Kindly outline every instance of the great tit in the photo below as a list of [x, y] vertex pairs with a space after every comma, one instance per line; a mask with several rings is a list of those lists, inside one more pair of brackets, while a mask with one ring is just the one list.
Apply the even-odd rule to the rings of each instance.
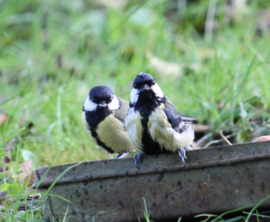
[[[191, 145], [194, 139], [194, 131], [191, 124], [197, 122], [196, 119], [181, 115], [169, 101], [155, 80], [150, 74], [144, 73], [139, 73], [136, 77], [133, 83], [133, 87], [130, 94], [130, 109], [127, 117], [125, 121], [126, 128], [130, 138], [135, 147], [144, 154], [149, 155], [164, 153], [178, 152], [184, 164], [186, 157], [186, 150], [191, 150], [193, 149]], [[141, 153], [135, 155], [135, 162], [136, 168], [141, 157]]]
[[91, 139], [92, 139], [100, 146], [110, 153], [118, 153], [117, 159], [125, 155], [130, 152], [134, 152], [135, 148], [131, 142], [125, 128], [124, 122], [128, 112], [129, 106], [128, 101], [121, 99], [114, 94], [111, 89], [105, 86], [96, 86], [90, 90], [89, 94], [85, 100], [83, 106], [82, 111], [82, 121], [86, 132]]

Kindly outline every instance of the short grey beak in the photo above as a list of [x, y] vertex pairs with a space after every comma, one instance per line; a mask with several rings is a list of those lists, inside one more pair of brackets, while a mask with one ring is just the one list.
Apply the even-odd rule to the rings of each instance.
[[98, 105], [101, 107], [104, 107], [108, 104], [104, 101], [101, 101]]
[[150, 87], [146, 84], [144, 84], [140, 89], [140, 91], [143, 91], [150, 90]]

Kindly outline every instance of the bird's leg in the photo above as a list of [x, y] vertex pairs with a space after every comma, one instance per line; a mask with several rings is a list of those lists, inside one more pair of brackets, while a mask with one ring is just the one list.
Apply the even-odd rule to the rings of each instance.
[[116, 159], [120, 159], [125, 157], [130, 153], [127, 152], [125, 153], [119, 153], [116, 158]]
[[178, 150], [178, 153], [183, 163], [184, 165], [185, 163], [185, 159], [187, 159], [186, 154], [185, 148], [182, 148]]
[[142, 158], [143, 154], [141, 153], [139, 153], [135, 155], [134, 158], [134, 162], [137, 169], [139, 169], [139, 167], [142, 162]]

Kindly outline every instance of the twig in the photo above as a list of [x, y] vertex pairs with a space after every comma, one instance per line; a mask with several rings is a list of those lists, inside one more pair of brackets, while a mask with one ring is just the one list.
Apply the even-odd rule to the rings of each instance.
[[232, 144], [224, 135], [221, 129], [220, 131], [220, 135], [228, 145], [232, 145]]

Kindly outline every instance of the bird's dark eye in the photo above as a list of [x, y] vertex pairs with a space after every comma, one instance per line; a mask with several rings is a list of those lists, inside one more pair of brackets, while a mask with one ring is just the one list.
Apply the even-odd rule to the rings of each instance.
[[144, 84], [142, 83], [138, 83], [134, 85], [134, 88], [138, 89]]
[[155, 83], [155, 82], [151, 80], [148, 84], [149, 86], [153, 86]]
[[99, 103], [98, 99], [93, 97], [91, 98], [92, 102], [93, 102], [97, 104]]
[[105, 100], [108, 105], [110, 103], [112, 99], [110, 98], [106, 98]]
[[150, 87], [154, 85], [156, 83], [154, 81], [150, 80], [151, 81], [141, 82], [134, 85], [134, 88], [138, 89], [142, 87], [142, 86], [146, 84]]

